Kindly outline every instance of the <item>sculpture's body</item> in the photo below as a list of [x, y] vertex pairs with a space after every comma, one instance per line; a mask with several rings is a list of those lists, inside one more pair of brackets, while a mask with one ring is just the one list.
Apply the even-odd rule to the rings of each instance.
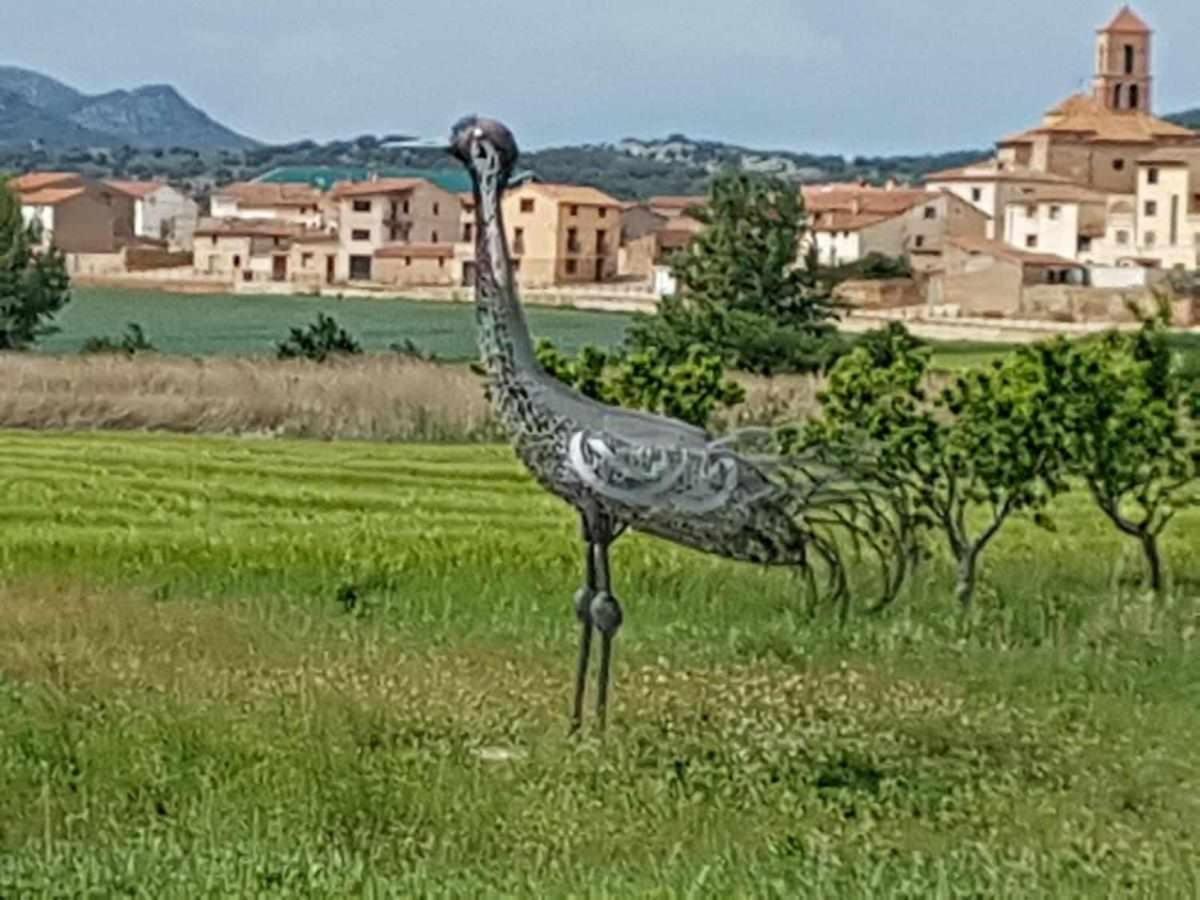
[[545, 373], [538, 364], [514, 284], [501, 210], [501, 196], [518, 153], [510, 132], [497, 122], [471, 118], [456, 125], [450, 150], [471, 170], [476, 196], [476, 296], [479, 339], [493, 405], [521, 460], [541, 485], [579, 510], [587, 545], [587, 581], [576, 597], [576, 611], [583, 627], [573, 720], [579, 726], [593, 630], [599, 630], [602, 639], [598, 715], [603, 726], [613, 639], [622, 622], [622, 612], [610, 586], [608, 548], [627, 527], [725, 557], [762, 564], [807, 566], [810, 552], [820, 555], [840, 577], [836, 548], [814, 531], [805, 515], [824, 491], [827, 512], [843, 500], [828, 479], [786, 477], [772, 459], [755, 458], [737, 452], [733, 441], [713, 441], [703, 430], [668, 418], [606, 406], [575, 391]]

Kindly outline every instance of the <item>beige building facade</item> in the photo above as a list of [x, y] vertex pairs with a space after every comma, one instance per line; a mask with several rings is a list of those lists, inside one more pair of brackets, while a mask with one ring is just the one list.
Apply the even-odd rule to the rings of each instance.
[[67, 254], [110, 254], [118, 252], [134, 240], [134, 205], [132, 197], [105, 184], [74, 173], [58, 172], [34, 172], [11, 179], [6, 184], [20, 201], [24, 223], [36, 222], [41, 230], [43, 246], [52, 245]]

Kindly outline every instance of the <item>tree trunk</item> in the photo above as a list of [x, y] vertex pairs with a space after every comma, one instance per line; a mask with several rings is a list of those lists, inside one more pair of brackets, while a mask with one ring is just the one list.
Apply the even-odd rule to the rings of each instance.
[[1140, 538], [1149, 573], [1150, 586], [1157, 598], [1162, 598], [1165, 586], [1165, 581], [1161, 556], [1158, 544], [1157, 535], [1149, 531], [1144, 531]]
[[978, 571], [979, 547], [972, 547], [964, 552], [958, 562], [958, 569], [955, 596], [964, 614], [970, 613], [977, 585]]

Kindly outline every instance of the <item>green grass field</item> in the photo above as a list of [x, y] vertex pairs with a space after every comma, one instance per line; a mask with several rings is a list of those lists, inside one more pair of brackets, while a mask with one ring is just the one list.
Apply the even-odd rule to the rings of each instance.
[[[75, 353], [89, 336], [120, 334], [131, 321], [140, 324], [155, 347], [166, 354], [223, 355], [273, 354], [276, 345], [292, 327], [302, 327], [313, 321], [319, 312], [332, 315], [369, 350], [382, 351], [407, 338], [424, 350], [450, 360], [475, 359], [476, 351], [473, 309], [469, 304], [382, 299], [351, 299], [233, 295], [191, 295], [149, 291], [79, 288], [55, 323], [62, 331], [39, 343], [39, 350], [54, 353]], [[620, 343], [629, 319], [626, 315], [533, 307], [527, 313], [532, 331], [574, 351], [588, 342], [603, 346]]]
[[988, 565], [979, 618], [969, 638], [958, 632], [944, 559], [929, 564], [895, 612], [838, 629], [823, 611], [812, 615], [792, 575], [725, 563], [635, 535], [615, 549], [615, 582], [628, 616], [617, 649], [615, 700], [608, 739], [567, 740], [564, 729], [577, 631], [569, 605], [582, 571], [574, 521], [524, 477], [507, 449], [6, 432], [0, 436], [0, 896], [601, 896], [1192, 897], [1200, 895], [1200, 604], [1194, 550], [1200, 515], [1184, 517], [1167, 543], [1178, 589], [1160, 606], [1135, 589], [1137, 558], [1077, 496], [1061, 503], [1055, 535], [1020, 526], [1003, 535]]

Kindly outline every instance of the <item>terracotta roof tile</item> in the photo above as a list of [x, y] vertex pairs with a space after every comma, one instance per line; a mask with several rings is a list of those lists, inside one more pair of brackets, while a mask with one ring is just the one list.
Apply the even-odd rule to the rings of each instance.
[[1020, 197], [1014, 197], [1009, 200], [1010, 205], [1020, 205], [1032, 202], [1051, 202], [1107, 204], [1108, 194], [1090, 189], [1085, 186], [1076, 184], [1063, 184], [1061, 185], [1039, 185], [1023, 192]]
[[996, 181], [1059, 184], [1067, 184], [1071, 181], [1064, 177], [1023, 167], [999, 168], [994, 160], [958, 168], [946, 170], [926, 176], [926, 183], [955, 181], [978, 182]]
[[374, 254], [376, 258], [413, 258], [424, 259], [451, 258], [454, 254], [454, 245], [447, 243], [397, 243], [386, 245], [376, 250]]
[[565, 203], [579, 205], [614, 207], [620, 207], [620, 201], [593, 187], [565, 184], [556, 184], [535, 182], [528, 185], [527, 189], [537, 191], [550, 197], [561, 204]]
[[73, 186], [83, 185], [83, 177], [77, 173], [63, 172], [32, 172], [9, 179], [7, 183], [9, 189], [18, 193], [22, 193], [39, 190], [50, 187]]
[[59, 204], [83, 195], [87, 191], [82, 187], [51, 187], [43, 189], [20, 194], [20, 200], [22, 204], [37, 206], [51, 206]]
[[256, 237], [269, 237], [296, 238], [305, 233], [305, 229], [296, 224], [262, 219], [245, 219], [227, 218], [221, 219], [205, 217], [200, 220], [194, 232], [195, 236]]
[[1200, 141], [1200, 133], [1174, 124], [1139, 111], [1127, 111], [1117, 112], [1109, 109], [1092, 96], [1077, 93], [1048, 111], [1041, 125], [1021, 134], [1006, 139], [1000, 143], [1027, 142], [1042, 134], [1068, 133], [1081, 135], [1089, 142], [1154, 143], [1162, 139], [1190, 139]]
[[1052, 254], [1033, 253], [1022, 250], [1004, 242], [974, 237], [947, 237], [946, 242], [974, 255], [988, 255], [1023, 265], [1086, 268], [1083, 264]]
[[1200, 145], [1191, 146], [1185, 145], [1175, 147], [1161, 148], [1138, 158], [1138, 163], [1142, 165], [1150, 164], [1167, 165], [1171, 164], [1188, 165], [1195, 165], [1200, 164]]
[[1108, 25], [1098, 30], [1102, 32], [1115, 32], [1149, 34], [1152, 30], [1141, 17], [1136, 14], [1129, 5], [1124, 5]]
[[322, 195], [320, 191], [306, 184], [251, 182], [242, 182], [228, 185], [215, 192], [215, 196], [234, 200], [241, 205], [253, 207], [299, 207], [319, 205]]
[[335, 199], [391, 195], [409, 193], [428, 182], [418, 178], [381, 178], [373, 181], [355, 182], [342, 182], [334, 186], [331, 196]]
[[162, 188], [167, 186], [165, 182], [157, 181], [136, 181], [108, 179], [103, 183], [108, 186], [129, 196], [140, 199], [150, 195]]

